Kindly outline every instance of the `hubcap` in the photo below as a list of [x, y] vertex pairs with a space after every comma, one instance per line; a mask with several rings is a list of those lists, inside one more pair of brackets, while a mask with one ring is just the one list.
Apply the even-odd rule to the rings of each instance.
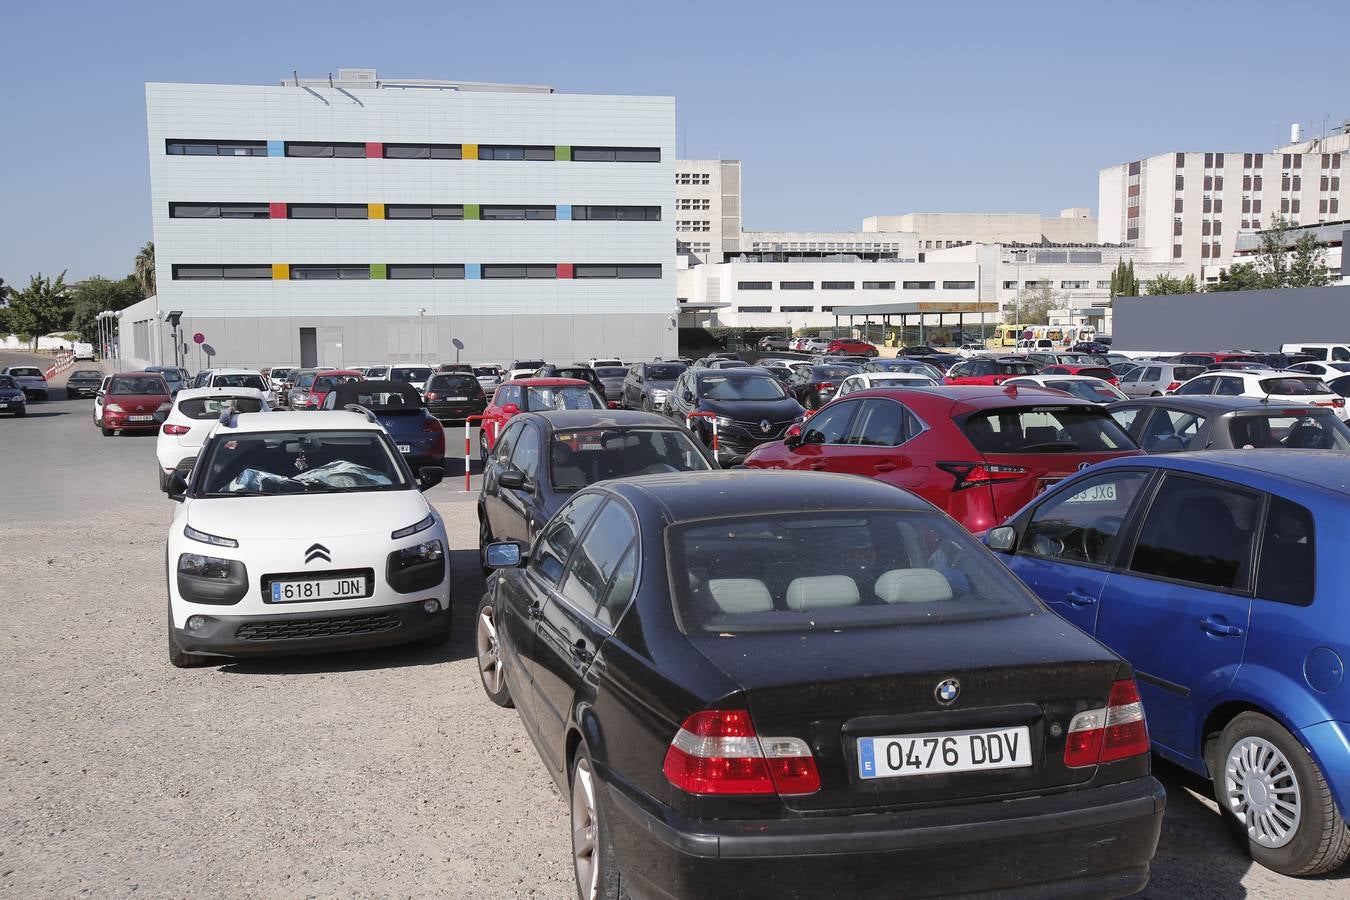
[[1244, 825], [1250, 839], [1262, 847], [1273, 849], [1284, 846], [1294, 838], [1301, 820], [1301, 802], [1298, 784], [1291, 766], [1285, 756], [1274, 744], [1260, 737], [1248, 736], [1237, 742], [1230, 751], [1225, 762], [1224, 781], [1224, 795], [1230, 810]]
[[572, 842], [576, 879], [582, 897], [589, 900], [598, 896], [597, 840], [595, 814], [594, 781], [588, 762], [583, 758], [577, 766], [573, 783], [571, 808]]
[[490, 693], [496, 694], [501, 691], [504, 679], [502, 664], [495, 625], [491, 608], [486, 607], [480, 611], [476, 632], [477, 657], [483, 682]]

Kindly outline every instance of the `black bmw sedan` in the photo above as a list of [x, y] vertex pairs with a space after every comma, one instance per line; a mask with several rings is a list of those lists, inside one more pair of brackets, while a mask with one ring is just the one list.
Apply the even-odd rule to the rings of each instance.
[[925, 502], [873, 480], [834, 475], [738, 471], [641, 477], [595, 484], [570, 498], [530, 545], [494, 542], [486, 553], [498, 571], [477, 614], [477, 651], [483, 686], [493, 702], [516, 707], [547, 769], [570, 802], [574, 867], [580, 898], [641, 897], [906, 897], [989, 892], [1000, 895], [1123, 896], [1145, 886], [1166, 799], [1150, 773], [1149, 742], [1131, 666], [1051, 612], [964, 530]]

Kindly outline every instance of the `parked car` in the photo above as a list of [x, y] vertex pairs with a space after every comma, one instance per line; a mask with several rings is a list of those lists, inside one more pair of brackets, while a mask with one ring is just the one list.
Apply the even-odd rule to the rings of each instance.
[[175, 395], [187, 385], [190, 377], [185, 369], [173, 366], [147, 366], [144, 371], [158, 373], [164, 380], [169, 389], [171, 394]]
[[1110, 345], [1095, 341], [1075, 343], [1070, 349], [1074, 352], [1104, 355], [1110, 353]]
[[704, 356], [694, 362], [691, 368], [727, 369], [749, 367], [750, 364], [738, 358], [734, 358], [721, 355]]
[[377, 365], [364, 368], [364, 377], [369, 380], [389, 380], [391, 366], [387, 365]]
[[597, 369], [601, 367], [624, 367], [625, 365], [620, 359], [613, 357], [596, 357], [588, 360], [586, 364], [593, 369]]
[[675, 381], [687, 368], [683, 364], [671, 362], [636, 362], [629, 368], [623, 384], [620, 402], [623, 408], [658, 412], [663, 409], [666, 399]]
[[427, 381], [423, 395], [427, 407], [431, 414], [443, 422], [465, 420], [470, 416], [481, 415], [487, 407], [487, 396], [478, 378], [471, 372], [436, 373]]
[[[255, 389], [264, 393], [270, 406], [275, 406], [277, 402], [276, 395], [272, 392], [269, 381], [262, 376], [257, 370], [241, 368], [215, 368], [202, 371], [192, 383], [192, 387], [239, 387]], [[322, 370], [331, 372], [331, 366]]]
[[493, 390], [502, 383], [504, 374], [500, 366], [492, 365], [474, 366], [474, 375], [485, 392]]
[[505, 382], [498, 388], [484, 413], [485, 417], [479, 428], [479, 459], [485, 461], [510, 418], [519, 413], [565, 410], [607, 409], [607, 403], [589, 382], [579, 379], [557, 378], [526, 378]]
[[826, 348], [826, 353], [837, 354], [849, 354], [872, 358], [879, 355], [877, 348], [869, 342], [849, 339], [836, 339], [829, 342]]
[[808, 410], [818, 409], [833, 398], [835, 392], [844, 379], [857, 372], [857, 368], [835, 365], [813, 365], [797, 367], [793, 370], [786, 387], [796, 401]]
[[322, 409], [340, 411], [352, 406], [358, 407], [385, 430], [415, 476], [425, 469], [443, 467], [446, 453], [446, 439], [443, 425], [427, 408], [420, 392], [407, 381], [373, 381], [363, 379], [339, 383], [325, 395]]
[[1111, 404], [1108, 409], [1117, 422], [1146, 453], [1160, 453], [1217, 449], [1277, 448], [1350, 450], [1350, 429], [1327, 407], [1305, 407], [1244, 397], [1204, 395], [1188, 395], [1144, 398]]
[[1253, 354], [1236, 351], [1228, 351], [1226, 352], [1187, 352], [1174, 355], [1168, 361], [1178, 363], [1193, 365], [1209, 366], [1215, 363], [1235, 361], [1248, 362], [1256, 361]]
[[1207, 371], [1223, 371], [1227, 370], [1236, 371], [1265, 371], [1270, 367], [1256, 360], [1249, 361], [1229, 361], [1213, 363], [1205, 367]]
[[1080, 376], [1096, 378], [1115, 386], [1118, 381], [1115, 375], [1109, 368], [1095, 365], [1057, 364], [1044, 367], [1039, 374], [1046, 375], [1071, 376]]
[[427, 381], [433, 373], [430, 366], [415, 364], [395, 364], [390, 366], [387, 381], [402, 382], [410, 384], [420, 392], [424, 390]]
[[1037, 388], [945, 387], [936, 389], [889, 389], [845, 396], [822, 408], [782, 440], [761, 445], [744, 460], [746, 467], [835, 472], [875, 478], [918, 494], [974, 532], [1000, 523], [1037, 494], [1081, 467], [1118, 456], [1140, 455], [1140, 451], [1101, 405]]
[[435, 367], [434, 374], [459, 372], [471, 375], [475, 374], [475, 370], [473, 366], [467, 363], [441, 363]]
[[1114, 362], [1108, 367], [1117, 378], [1117, 387], [1126, 375], [1140, 368], [1141, 363], [1134, 361]]
[[943, 379], [943, 384], [954, 385], [997, 385], [1013, 377], [1038, 374], [1038, 367], [1024, 358], [1014, 357], [990, 358], [966, 360], [952, 367]]
[[356, 370], [343, 370], [339, 369], [317, 373], [301, 402], [292, 408], [299, 410], [317, 410], [325, 408], [325, 397], [340, 384], [364, 380], [364, 376]]
[[533, 377], [536, 371], [545, 365], [544, 360], [514, 360], [508, 367], [505, 380], [513, 380]]
[[759, 340], [756, 345], [758, 350], [765, 352], [790, 350], [790, 338], [786, 337], [770, 336], [766, 335]]
[[797, 349], [801, 352], [812, 353], [816, 353], [827, 352], [832, 339], [817, 336], [804, 338]]
[[1340, 343], [1298, 342], [1300, 343], [1285, 343], [1280, 348], [1282, 353], [1291, 354], [1307, 355], [1317, 360], [1337, 362], [1350, 362], [1350, 344]]
[[1258, 863], [1285, 875], [1310, 876], [1334, 871], [1350, 856], [1350, 834], [1344, 817], [1350, 798], [1350, 696], [1340, 689], [1350, 645], [1344, 596], [1348, 586], [1340, 535], [1350, 511], [1350, 455], [1334, 452], [1257, 450], [1161, 455], [1114, 461], [1075, 476], [987, 535], [989, 545], [1003, 551], [1010, 568], [1063, 618], [1128, 658], [1137, 669], [1140, 695], [1155, 753], [1211, 781], [1219, 812]]
[[1324, 380], [1330, 380], [1350, 373], [1350, 362], [1324, 362], [1310, 361], [1295, 364], [1287, 367], [1289, 371], [1304, 373], [1313, 375]]
[[1120, 377], [1118, 387], [1129, 397], [1161, 396], [1172, 393], [1185, 382], [1205, 373], [1206, 369], [1202, 365], [1173, 363], [1157, 361], [1148, 361], [1132, 371]]
[[842, 381], [834, 395], [836, 398], [860, 391], [881, 388], [915, 388], [939, 386], [939, 382], [924, 374], [897, 372], [893, 373], [874, 372], [870, 373], [853, 373]]
[[17, 417], [22, 417], [26, 415], [27, 405], [26, 395], [15, 379], [7, 375], [0, 375], [0, 412]]
[[17, 383], [28, 400], [39, 399], [44, 401], [49, 398], [49, 387], [43, 369], [37, 367], [19, 365], [0, 369], [0, 374], [7, 375]]
[[592, 368], [604, 387], [601, 395], [606, 398], [611, 408], [619, 408], [623, 395], [623, 386], [629, 369], [622, 366], [614, 366], [602, 365]]
[[305, 410], [307, 398], [314, 381], [321, 371], [334, 371], [334, 369], [302, 368], [293, 371], [289, 377], [288, 382], [290, 386], [287, 392], [285, 405], [294, 410]]
[[99, 422], [103, 436], [136, 431], [156, 431], [171, 409], [172, 399], [167, 386], [159, 374], [141, 371], [115, 374], [111, 376], [104, 394]]
[[710, 451], [686, 430], [666, 417], [649, 413], [622, 411], [574, 410], [570, 411], [519, 414], [510, 420], [484, 465], [482, 486], [478, 500], [480, 558], [486, 568], [486, 546], [496, 540], [530, 541], [565, 501], [583, 488], [603, 480], [640, 475], [692, 471], [710, 471], [718, 467]]
[[68, 398], [92, 397], [96, 395], [104, 377], [104, 373], [100, 370], [88, 369], [79, 369], [71, 372], [66, 381], [66, 391]]
[[687, 425], [707, 446], [712, 444], [712, 422], [705, 416], [690, 418], [692, 412], [704, 413], [716, 417], [718, 433], [718, 462], [725, 466], [737, 465], [758, 445], [783, 437], [791, 425], [803, 415], [804, 409], [773, 376], [759, 368], [744, 368], [731, 370], [691, 369], [681, 375], [667, 399], [666, 412], [678, 422]]
[[1326, 382], [1329, 388], [1334, 392], [1344, 398], [1350, 398], [1350, 375], [1346, 375]]
[[922, 356], [931, 356], [935, 354], [939, 351], [932, 347], [927, 345], [920, 344], [920, 345], [901, 346], [897, 352], [897, 357]]
[[1334, 409], [1338, 417], [1344, 419], [1347, 415], [1346, 399], [1334, 392], [1319, 378], [1307, 375], [1267, 371], [1263, 372], [1226, 372], [1210, 373], [1191, 379], [1176, 389], [1175, 394], [1184, 396], [1211, 394], [1260, 398], [1269, 401], [1281, 400], [1304, 405], [1322, 406]]
[[[285, 392], [287, 379], [294, 370], [301, 367], [293, 365], [284, 365], [280, 366], [273, 366], [266, 370], [265, 374], [270, 389], [278, 399], [282, 398]], [[364, 377], [365, 371], [363, 367], [355, 367], [355, 370], [361, 371]]]
[[186, 388], [174, 397], [172, 406], [159, 430], [156, 447], [159, 489], [167, 492], [170, 479], [175, 471], [186, 479], [204, 442], [219, 421], [222, 413], [231, 410], [235, 413], [253, 413], [270, 411], [263, 391], [249, 388], [222, 387], [218, 388]]
[[1130, 664], [1061, 622], [951, 521], [905, 492], [856, 478], [724, 471], [625, 479], [588, 487], [568, 500], [528, 548], [510, 541], [487, 546], [495, 573], [476, 617], [478, 666], [488, 700], [517, 708], [543, 764], [570, 805], [571, 854], [578, 896], [696, 898], [719, 896], [814, 897], [988, 893], [1122, 895], [1143, 889], [1162, 822], [1165, 792], [1149, 774], [1148, 737]]
[[862, 365], [860, 369], [861, 373], [872, 373], [895, 372], [917, 374], [921, 374], [931, 378], [936, 382], [941, 383], [944, 377], [944, 371], [935, 366], [920, 359], [914, 359], [903, 357], [899, 357], [891, 359], [874, 359]]
[[111, 383], [112, 375], [105, 375], [95, 396], [91, 408], [93, 421], [96, 427], [102, 427], [102, 421], [103, 407], [107, 398], [107, 392]]
[[1004, 387], [1038, 387], [1061, 391], [1094, 403], [1106, 404], [1126, 399], [1125, 395], [1111, 382], [1089, 375], [1074, 375], [1054, 374], [1044, 370], [1040, 375], [1019, 377], [1003, 382]]
[[416, 479], [379, 423], [360, 413], [337, 412], [242, 414], [217, 424], [189, 478], [171, 475], [168, 495], [179, 503], [170, 527], [165, 557], [168, 592], [168, 657], [174, 667], [207, 665], [223, 657], [342, 650], [448, 638], [451, 624], [448, 543], [442, 518], [418, 491], [439, 483], [444, 470], [429, 467]]
[[582, 363], [571, 365], [545, 364], [538, 369], [532, 377], [537, 378], [566, 378], [586, 381], [601, 398], [608, 399], [604, 383], [594, 368]]

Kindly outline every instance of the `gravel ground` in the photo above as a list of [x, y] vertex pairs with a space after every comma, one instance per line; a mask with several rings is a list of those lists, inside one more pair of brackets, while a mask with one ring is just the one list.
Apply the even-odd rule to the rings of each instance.
[[[153, 480], [153, 437], [101, 438], [89, 417], [89, 400], [36, 403], [26, 420], [0, 419], [0, 553], [7, 577], [0, 586], [0, 661], [0, 896], [326, 896], [571, 897], [572, 892], [566, 811], [513, 711], [497, 709], [482, 696], [472, 655], [469, 610], [484, 586], [476, 565], [474, 505], [454, 477], [429, 493], [449, 527], [458, 631], [448, 645], [234, 664], [176, 671], [165, 660], [163, 542], [171, 511]], [[1159, 763], [1170, 804], [1148, 897], [1344, 897], [1350, 894], [1350, 871], [1338, 879], [1295, 881], [1256, 867], [1230, 842], [1199, 780]], [[0, 353], [0, 366], [23, 361]]]

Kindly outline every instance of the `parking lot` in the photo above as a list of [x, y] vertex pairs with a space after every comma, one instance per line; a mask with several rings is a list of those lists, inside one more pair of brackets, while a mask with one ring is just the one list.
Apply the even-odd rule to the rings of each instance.
[[[5, 550], [3, 665], [0, 683], [0, 896], [141, 895], [573, 897], [567, 812], [513, 711], [496, 708], [483, 697], [473, 655], [469, 610], [482, 593], [473, 495], [464, 493], [459, 459], [450, 461], [445, 482], [427, 493], [448, 524], [457, 630], [448, 644], [175, 670], [165, 660], [164, 540], [172, 506], [155, 487], [152, 435], [103, 438], [91, 422], [88, 400], [68, 401], [58, 389], [52, 402], [33, 404], [25, 420], [0, 420], [0, 544]], [[1168, 789], [1168, 810], [1146, 897], [1341, 897], [1350, 889], [1350, 871], [1327, 879], [1290, 880], [1254, 865], [1228, 838], [1204, 782], [1160, 762], [1154, 769]], [[462, 429], [448, 430], [449, 451], [462, 453]], [[10, 354], [0, 365], [26, 361]]]

